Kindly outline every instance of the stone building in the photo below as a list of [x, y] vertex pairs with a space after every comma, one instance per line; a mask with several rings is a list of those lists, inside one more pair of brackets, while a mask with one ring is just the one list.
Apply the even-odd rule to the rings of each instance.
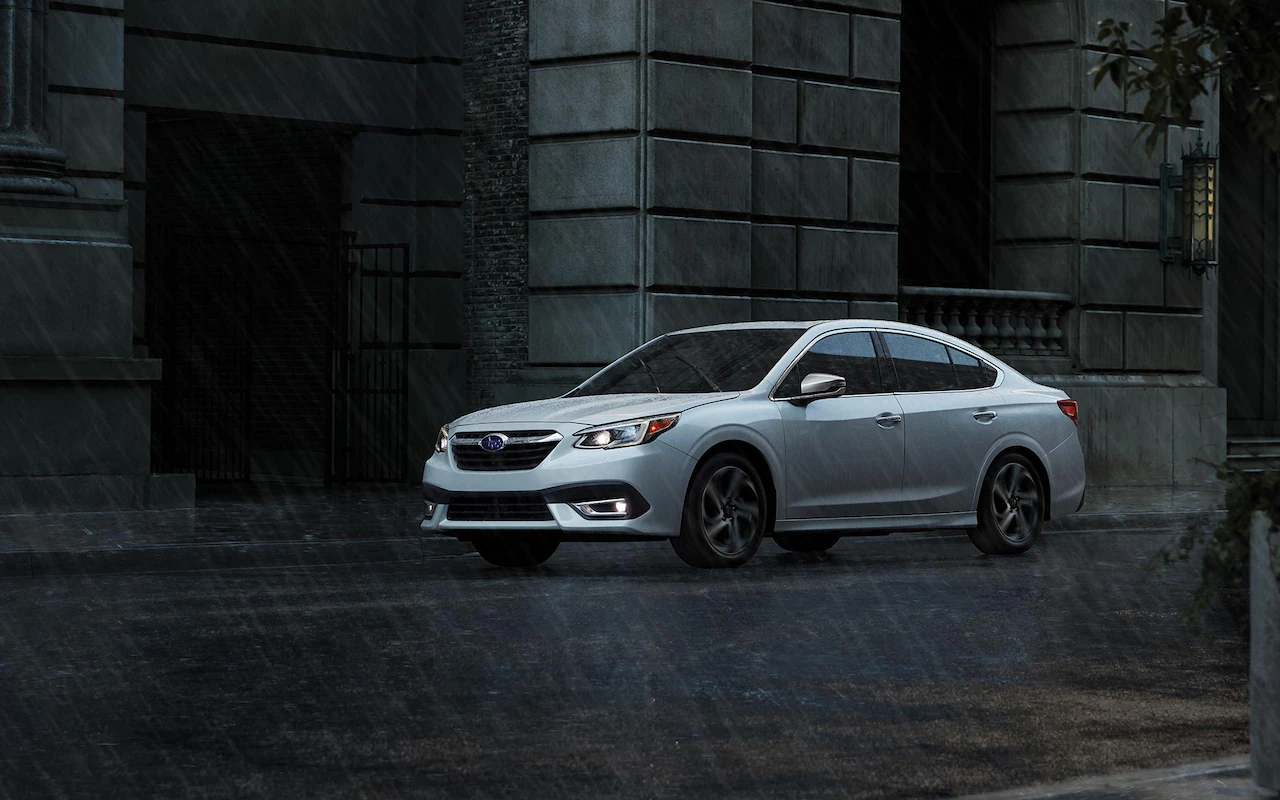
[[1220, 271], [1203, 280], [1160, 260], [1160, 161], [1136, 140], [1141, 99], [1089, 81], [1094, 21], [1109, 16], [1144, 22], [1162, 14], [1164, 0], [231, 0], [11, 0], [0, 7], [0, 69], [7, 86], [0, 121], [0, 507], [186, 504], [197, 480], [411, 480], [440, 424], [475, 406], [556, 394], [635, 345], [671, 329], [712, 322], [857, 316], [921, 321], [966, 335], [1077, 399], [1094, 484], [1169, 485], [1208, 482], [1231, 436], [1279, 435], [1275, 159], [1253, 147], [1211, 98], [1198, 109], [1198, 128], [1171, 135], [1169, 160], [1198, 135], [1223, 143]]

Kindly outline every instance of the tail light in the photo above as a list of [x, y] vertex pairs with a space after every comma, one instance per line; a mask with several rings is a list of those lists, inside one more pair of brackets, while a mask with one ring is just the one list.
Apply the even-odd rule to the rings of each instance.
[[1078, 404], [1076, 400], [1070, 399], [1062, 399], [1057, 401], [1057, 404], [1060, 409], [1072, 422], [1078, 426]]

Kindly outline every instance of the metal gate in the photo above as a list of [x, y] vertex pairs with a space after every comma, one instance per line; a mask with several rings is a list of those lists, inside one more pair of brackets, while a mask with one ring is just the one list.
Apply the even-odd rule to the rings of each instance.
[[332, 291], [333, 317], [330, 364], [332, 410], [327, 481], [406, 481], [409, 475], [408, 452], [408, 383], [412, 271], [408, 244], [358, 245], [348, 239], [340, 245]]

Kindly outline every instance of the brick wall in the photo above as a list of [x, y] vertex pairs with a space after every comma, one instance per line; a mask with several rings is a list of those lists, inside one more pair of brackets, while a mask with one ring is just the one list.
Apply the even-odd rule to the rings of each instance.
[[528, 0], [471, 0], [466, 7], [464, 19], [464, 75], [466, 100], [464, 254], [466, 276], [464, 345], [469, 349], [468, 402], [474, 407], [493, 404], [495, 389], [527, 360], [528, 280], [527, 228], [528, 198]]

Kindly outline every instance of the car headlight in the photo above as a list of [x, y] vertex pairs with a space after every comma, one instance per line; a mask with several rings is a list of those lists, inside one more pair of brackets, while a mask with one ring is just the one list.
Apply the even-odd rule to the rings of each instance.
[[679, 413], [660, 417], [632, 420], [582, 430], [574, 434], [577, 438], [573, 447], [581, 449], [609, 449], [641, 444], [651, 441], [674, 426], [680, 417]]
[[449, 436], [448, 425], [441, 427], [436, 441], [434, 447], [435, 453], [442, 453], [447, 452]]

